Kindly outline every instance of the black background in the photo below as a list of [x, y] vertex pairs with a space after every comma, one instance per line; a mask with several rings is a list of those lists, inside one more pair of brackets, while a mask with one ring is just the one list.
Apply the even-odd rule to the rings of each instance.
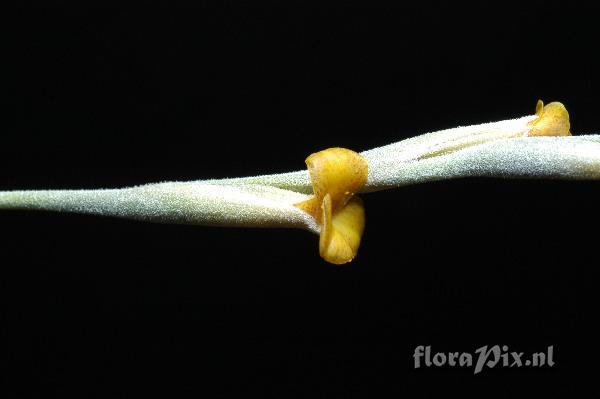
[[[597, 267], [600, 186], [595, 182], [464, 179], [420, 185], [366, 195], [367, 228], [357, 260], [343, 268], [330, 265], [318, 258], [318, 238], [303, 231], [227, 229], [151, 224], [88, 216], [22, 212], [0, 212], [3, 367], [4, 397], [131, 397], [148, 391], [221, 397], [234, 393], [260, 397], [371, 397], [382, 391], [393, 397], [473, 392], [517, 397], [532, 393], [563, 397], [592, 381], [579, 373], [595, 371], [590, 328], [596, 316], [593, 268]], [[361, 151], [429, 131], [532, 114], [537, 99], [562, 101], [569, 109], [574, 134], [598, 132], [597, 10], [569, 4], [530, 2], [514, 7], [496, 5], [367, 7], [350, 2], [329, 8], [259, 6], [230, 3], [221, 6], [169, 9], [30, 9], [17, 11], [4, 64], [9, 66], [0, 151], [0, 190], [120, 187], [150, 182], [254, 175], [302, 169], [307, 154], [335, 145]], [[474, 376], [472, 368], [414, 368], [412, 355], [416, 345], [432, 345], [434, 352], [472, 352], [480, 346], [498, 344], [529, 353], [554, 345], [556, 366], [549, 368], [493, 368]]]

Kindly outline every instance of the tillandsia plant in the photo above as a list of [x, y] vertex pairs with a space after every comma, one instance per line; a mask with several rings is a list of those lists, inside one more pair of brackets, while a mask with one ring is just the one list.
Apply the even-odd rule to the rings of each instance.
[[221, 226], [271, 227], [302, 228], [320, 235], [319, 248], [321, 257], [332, 264], [343, 264], [352, 260], [357, 254], [365, 224], [364, 204], [356, 194], [371, 192], [424, 182], [472, 176], [573, 179], [600, 179], [600, 135], [571, 136], [569, 116], [563, 104], [556, 102], [545, 105], [539, 100], [534, 115], [496, 122], [444, 130], [415, 137], [360, 153], [342, 148], [331, 148], [310, 155], [306, 160], [308, 170], [278, 174], [239, 178], [150, 184], [123, 189], [11, 191], [0, 192], [0, 209], [26, 209], [82, 213], [121, 217], [153, 222]]

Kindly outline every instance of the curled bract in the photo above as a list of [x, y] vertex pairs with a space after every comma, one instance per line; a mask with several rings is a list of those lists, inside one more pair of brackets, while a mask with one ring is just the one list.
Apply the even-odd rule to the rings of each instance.
[[314, 194], [311, 198], [294, 205], [313, 217], [321, 226], [319, 248], [321, 257], [332, 264], [343, 264], [349, 262], [356, 256], [365, 225], [365, 217], [363, 201], [354, 194], [361, 190], [367, 182], [368, 172], [368, 165], [366, 160], [356, 152], [343, 148], [330, 148], [310, 155], [306, 160], [307, 167], [309, 172]]
[[552, 102], [546, 105], [545, 106], [542, 100], [538, 100], [535, 113], [538, 118], [528, 123], [532, 128], [528, 135], [529, 136], [571, 136], [570, 127], [569, 116], [568, 112], [563, 104], [559, 102]]

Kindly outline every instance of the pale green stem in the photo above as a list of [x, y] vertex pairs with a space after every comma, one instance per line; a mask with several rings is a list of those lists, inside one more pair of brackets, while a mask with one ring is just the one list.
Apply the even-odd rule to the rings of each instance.
[[136, 187], [119, 189], [83, 190], [49, 190], [0, 192], [0, 209], [42, 210], [111, 216], [162, 223], [193, 224], [220, 226], [273, 227], [294, 227], [303, 228], [318, 233], [320, 228], [313, 218], [292, 205], [310, 198], [307, 195], [264, 185], [219, 185], [196, 182], [180, 183], [168, 183], [150, 184]]
[[[444, 130], [419, 136], [360, 153], [368, 161], [369, 173], [364, 193], [430, 181], [473, 176], [578, 179], [600, 179], [600, 136], [526, 137], [531, 127], [527, 124], [536, 116], [527, 116], [523, 118]], [[0, 192], [0, 209], [21, 209], [71, 212], [121, 217], [154, 222], [227, 226], [276, 227], [299, 227], [318, 233], [320, 228], [313, 218], [293, 205], [306, 200], [313, 191], [307, 170], [289, 173], [229, 179], [151, 184], [131, 188], [98, 190], [52, 190]]]

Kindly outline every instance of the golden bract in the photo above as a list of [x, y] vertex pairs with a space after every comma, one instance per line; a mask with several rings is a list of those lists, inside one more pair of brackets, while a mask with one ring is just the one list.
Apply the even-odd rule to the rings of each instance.
[[364, 229], [365, 221], [364, 204], [354, 194], [362, 189], [367, 181], [368, 173], [368, 165], [366, 160], [356, 152], [343, 148], [331, 148], [310, 155], [306, 160], [307, 167], [310, 175], [314, 193], [314, 197], [294, 205], [315, 218], [321, 226], [319, 247], [321, 257], [332, 264], [343, 264], [351, 261], [356, 255]]
[[539, 117], [528, 124], [533, 127], [528, 136], [571, 136], [570, 127], [569, 116], [568, 112], [563, 104], [559, 102], [552, 102], [547, 105], [546, 106], [541, 99], [537, 101], [535, 114]]

